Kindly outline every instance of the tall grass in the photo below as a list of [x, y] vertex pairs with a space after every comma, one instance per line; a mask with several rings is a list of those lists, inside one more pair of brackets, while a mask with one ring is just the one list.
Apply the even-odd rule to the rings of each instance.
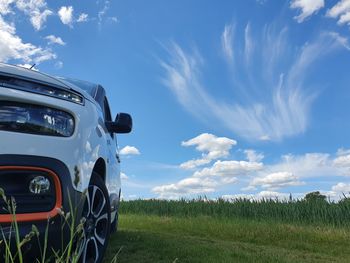
[[[6, 234], [1, 224], [0, 227], [0, 251], [4, 253], [0, 257], [0, 262], [9, 263], [25, 263], [25, 261], [23, 250], [26, 245], [31, 242], [37, 241], [38, 247], [38, 252], [37, 250], [38, 257], [35, 261], [35, 263], [44, 263], [48, 262], [65, 263], [77, 263], [79, 259], [79, 247], [75, 244], [82, 238], [83, 232], [84, 218], [79, 222], [81, 223], [76, 222], [77, 216], [77, 207], [73, 208], [71, 200], [69, 195], [70, 212], [64, 213], [61, 209], [59, 213], [63, 223], [61, 225], [61, 233], [56, 233], [61, 235], [62, 244], [60, 250], [53, 249], [48, 247], [48, 233], [51, 222], [51, 218], [48, 218], [46, 227], [45, 229], [43, 242], [39, 239], [40, 234], [38, 228], [34, 225], [32, 225], [32, 230], [23, 237], [20, 237], [20, 227], [17, 221], [16, 214], [16, 200], [12, 197], [8, 198], [5, 194], [4, 190], [0, 188], [0, 198], [4, 200], [5, 205], [4, 209], [12, 216], [12, 220], [9, 226]], [[63, 242], [63, 234], [66, 230], [67, 227], [69, 231], [68, 239], [65, 245]], [[48, 259], [47, 257], [48, 253], [52, 255]]]
[[340, 227], [350, 227], [350, 199], [345, 198], [338, 203], [321, 200], [308, 201], [304, 200], [284, 201], [270, 199], [260, 200], [235, 199], [229, 200], [217, 199], [219, 200], [209, 200], [205, 198], [199, 198], [191, 200], [159, 200], [155, 199], [147, 200], [142, 200], [122, 201], [120, 207], [120, 214], [151, 214], [161, 216], [180, 216], [184, 217], [207, 216], [225, 218], [243, 218], [257, 220], [266, 220], [290, 223], [302, 224], [325, 225]]

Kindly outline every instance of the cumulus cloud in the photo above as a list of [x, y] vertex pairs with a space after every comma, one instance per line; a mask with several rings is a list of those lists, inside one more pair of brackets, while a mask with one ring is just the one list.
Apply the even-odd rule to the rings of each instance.
[[262, 163], [253, 162], [239, 161], [234, 160], [228, 161], [221, 161], [219, 160], [214, 163], [212, 167], [206, 167], [199, 171], [197, 171], [192, 175], [195, 177], [230, 177], [244, 175], [250, 172], [260, 171], [263, 167]]
[[176, 183], [163, 185], [159, 186], [153, 188], [152, 191], [157, 194], [162, 198], [177, 198], [183, 196], [197, 194], [204, 194], [216, 191], [220, 187], [238, 182], [238, 177], [260, 170], [264, 165], [260, 163], [251, 163], [244, 161], [216, 161], [211, 167], [207, 167], [193, 173], [193, 175]]
[[55, 44], [62, 45], [62, 46], [67, 44], [59, 37], [57, 37], [53, 35], [49, 35], [44, 38], [47, 39], [49, 44]]
[[[233, 37], [233, 50], [237, 50], [229, 64], [231, 83], [224, 89], [225, 99], [214, 97], [209, 91], [202, 79], [205, 60], [196, 47], [191, 51], [187, 51], [174, 42], [166, 46], [169, 56], [166, 60], [161, 60], [160, 64], [164, 70], [163, 84], [169, 88], [183, 107], [200, 120], [211, 124], [214, 122], [226, 128], [236, 134], [251, 141], [264, 140], [280, 141], [285, 138], [304, 133], [308, 128], [310, 116], [310, 111], [319, 91], [312, 86], [305, 86], [309, 70], [320, 60], [330, 53], [340, 50], [346, 46], [343, 39], [337, 34], [325, 32], [301, 46], [292, 46], [288, 34], [288, 29], [273, 24], [254, 31], [262, 33], [253, 34], [253, 25], [246, 27], [246, 37]], [[250, 68], [248, 64], [250, 60], [261, 61], [261, 66]], [[228, 32], [227, 25], [224, 30], [225, 40]], [[227, 49], [226, 43], [222, 50], [227, 53]], [[259, 43], [258, 52], [255, 43]], [[231, 34], [236, 34], [233, 30]], [[250, 59], [246, 59], [247, 55]]]
[[303, 185], [304, 183], [298, 180], [300, 179], [292, 173], [290, 172], [278, 172], [276, 173], [272, 173], [262, 177], [258, 177], [254, 178], [251, 184], [253, 186], [261, 186], [262, 188], [273, 189], [278, 189], [283, 187], [292, 186], [296, 186]]
[[182, 141], [182, 146], [188, 147], [191, 146], [195, 146], [197, 150], [203, 153], [201, 159], [191, 160], [181, 164], [180, 167], [186, 169], [192, 169], [209, 163], [213, 160], [228, 156], [232, 146], [236, 145], [237, 143], [235, 140], [224, 137], [218, 137], [212, 134], [207, 133], [203, 133], [194, 138], [187, 141]]
[[[283, 199], [288, 198], [290, 194], [276, 192], [277, 189], [282, 189], [286, 187], [305, 185], [305, 179], [317, 178], [329, 176], [336, 176], [341, 177], [349, 174], [350, 164], [348, 161], [348, 155], [349, 150], [339, 149], [336, 158], [327, 153], [308, 153], [301, 155], [294, 155], [290, 154], [282, 156], [279, 162], [272, 164], [265, 164], [255, 161], [262, 159], [254, 156], [248, 161], [242, 161], [234, 160], [224, 161], [218, 160], [213, 165], [201, 169], [194, 172], [191, 177], [186, 178], [185, 182], [199, 182], [202, 180], [206, 183], [200, 187], [195, 187], [192, 192], [191, 188], [192, 184], [175, 183], [162, 185], [153, 189], [153, 192], [158, 194], [163, 198], [175, 198], [184, 197], [195, 194], [203, 194], [218, 191], [220, 188], [229, 184], [235, 184], [239, 182], [248, 182], [247, 186], [240, 189], [243, 191], [261, 191], [253, 194], [242, 194], [226, 195], [233, 198], [242, 197], [250, 199], [274, 198]], [[317, 189], [330, 198], [336, 200], [341, 197], [343, 192], [348, 193], [349, 184], [343, 183], [339, 183], [327, 191]], [[304, 193], [293, 193], [293, 198], [302, 198]], [[166, 191], [170, 191], [168, 195]]]
[[282, 171], [289, 172], [301, 178], [307, 178], [325, 176], [334, 174], [335, 170], [332, 164], [332, 160], [330, 154], [326, 153], [308, 153], [301, 155], [292, 155], [294, 154], [283, 155], [280, 162], [268, 166], [267, 169], [272, 172], [278, 172]]
[[333, 160], [333, 162], [334, 166], [338, 168], [339, 168], [343, 175], [350, 175], [350, 150], [340, 149], [337, 154], [339, 155]]
[[324, 0], [293, 0], [290, 5], [290, 8], [295, 9], [300, 9], [300, 14], [294, 18], [300, 23], [304, 21], [304, 20], [315, 13], [319, 10], [323, 8], [325, 4]]
[[6, 15], [10, 13], [12, 13], [11, 4], [15, 1], [13, 0], [0, 0], [0, 14], [2, 15]]
[[350, 167], [350, 155], [343, 155], [338, 157], [334, 160], [335, 167], [336, 166], [341, 167]]
[[5, 62], [9, 61], [11, 59], [23, 61], [25, 64], [35, 63], [37, 64], [47, 60], [55, 59], [56, 55], [49, 49], [45, 49], [34, 45], [30, 43], [24, 43], [22, 39], [16, 34], [16, 29], [14, 25], [7, 23], [0, 15], [0, 40], [1, 38], [0, 47], [0, 61]]
[[157, 186], [152, 189], [153, 192], [159, 195], [160, 198], [176, 198], [190, 194], [203, 194], [207, 193], [214, 192], [217, 184], [214, 180], [207, 178], [204, 179], [191, 177], [182, 180], [176, 183], [172, 184]]
[[337, 19], [338, 19], [338, 24], [340, 25], [345, 24], [349, 24], [350, 22], [350, 0], [341, 0], [336, 4], [333, 7], [327, 11], [327, 16], [330, 17]]
[[53, 14], [53, 12], [47, 8], [47, 3], [43, 0], [34, 0], [30, 1], [26, 0], [17, 0], [16, 3], [17, 8], [22, 11], [30, 17], [30, 20], [33, 26], [36, 30], [40, 30], [43, 26], [47, 19], [47, 17]]
[[73, 12], [74, 10], [72, 6], [63, 6], [59, 9], [58, 14], [59, 16], [61, 21], [63, 24], [71, 26], [73, 21]]
[[136, 147], [132, 146], [125, 146], [125, 147], [121, 149], [119, 153], [121, 154], [119, 155], [140, 155], [140, 152]]
[[349, 183], [345, 183], [341, 182], [333, 186], [332, 187], [332, 191], [339, 193], [349, 194], [350, 192], [350, 185]]
[[[228, 185], [242, 183], [241, 191], [248, 192], [243, 194], [239, 193], [231, 195], [225, 195], [224, 198], [230, 198], [267, 199], [284, 199], [289, 198], [289, 193], [277, 192], [276, 190], [289, 187], [305, 185], [311, 179], [343, 177], [350, 174], [350, 149], [339, 148], [335, 155], [327, 153], [308, 153], [300, 155], [287, 154], [282, 156], [277, 162], [268, 164], [263, 163], [264, 154], [251, 149], [243, 150], [247, 160], [217, 160], [212, 165], [199, 169], [198, 165], [192, 175], [175, 183], [160, 185], [153, 188], [152, 191], [162, 198], [171, 198], [190, 197], [215, 192]], [[213, 156], [222, 156], [220, 158], [227, 156], [232, 146], [238, 143], [225, 137], [218, 137], [214, 135], [205, 133], [181, 143], [185, 146], [195, 146], [198, 151], [205, 152], [204, 156], [213, 151], [220, 151], [218, 155], [214, 154]], [[313, 189], [314, 191], [318, 190], [333, 200], [336, 200], [342, 196], [342, 192], [348, 192], [349, 184], [339, 183], [333, 186], [331, 190]], [[300, 198], [304, 197], [305, 193], [293, 193], [293, 198]]]

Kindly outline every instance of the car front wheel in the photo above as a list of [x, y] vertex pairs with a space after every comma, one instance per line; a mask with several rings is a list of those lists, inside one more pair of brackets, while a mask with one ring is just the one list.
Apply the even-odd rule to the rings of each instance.
[[101, 177], [97, 174], [93, 174], [86, 196], [82, 215], [85, 219], [83, 236], [80, 245], [80, 263], [101, 263], [107, 246], [110, 234], [110, 224], [111, 218], [109, 196], [105, 185]]

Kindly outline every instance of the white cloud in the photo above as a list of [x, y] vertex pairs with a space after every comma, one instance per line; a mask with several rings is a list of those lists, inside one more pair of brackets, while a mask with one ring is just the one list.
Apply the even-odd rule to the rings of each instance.
[[[308, 87], [304, 85], [310, 69], [321, 59], [331, 52], [339, 50], [346, 46], [342, 40], [331, 33], [323, 33], [313, 40], [300, 46], [291, 46], [286, 27], [279, 30], [277, 25], [270, 25], [263, 28], [261, 35], [249, 33], [250, 42], [259, 42], [259, 52], [248, 51], [254, 61], [261, 61], [262, 66], [252, 70], [244, 66], [245, 60], [245, 53], [242, 49], [244, 37], [234, 37], [233, 47], [237, 49], [229, 67], [234, 84], [234, 88], [230, 88], [230, 83], [224, 90], [225, 100], [212, 96], [202, 79], [203, 74], [202, 67], [205, 61], [196, 48], [193, 52], [187, 52], [174, 42], [166, 47], [169, 55], [168, 59], [160, 62], [165, 72], [163, 82], [174, 94], [182, 106], [199, 119], [210, 124], [214, 122], [225, 127], [240, 136], [252, 141], [267, 139], [277, 141], [304, 133], [308, 127], [311, 107], [319, 91], [311, 85]], [[228, 51], [224, 47], [224, 52]]]
[[62, 45], [62, 46], [67, 44], [59, 37], [57, 37], [53, 35], [49, 35], [44, 38], [47, 39], [49, 44], [55, 44]]
[[245, 150], [244, 151], [244, 152], [246, 155], [248, 161], [251, 162], [259, 162], [263, 160], [264, 158], [264, 154], [260, 153], [257, 153], [255, 150], [249, 149]]
[[140, 155], [140, 152], [136, 147], [132, 146], [125, 146], [125, 147], [121, 149], [119, 153], [121, 154], [119, 155]]
[[290, 172], [276, 172], [278, 173], [273, 173], [266, 175], [262, 177], [258, 177], [254, 178], [251, 184], [253, 186], [261, 186], [262, 188], [273, 189], [278, 189], [283, 187], [292, 186], [296, 186], [303, 185], [304, 183], [298, 180], [300, 179], [292, 173]]
[[303, 22], [306, 18], [312, 15], [325, 6], [324, 0], [293, 0], [290, 5], [290, 8], [295, 9], [300, 9], [300, 11], [301, 13], [297, 16], [295, 18], [299, 23]]
[[340, 24], [341, 25], [346, 23], [347, 25], [350, 21], [350, 0], [340, 0], [339, 2], [326, 12], [328, 17], [336, 18], [336, 20], [339, 16], [338, 24]]
[[345, 14], [341, 15], [338, 21], [339, 26], [340, 25], [345, 24], [350, 24], [350, 11], [346, 12]]
[[244, 50], [246, 62], [248, 64], [250, 61], [253, 54], [254, 48], [253, 40], [252, 38], [251, 31], [251, 27], [249, 22], [245, 28], [245, 33]]
[[350, 192], [350, 185], [349, 183], [345, 183], [341, 182], [333, 186], [332, 187], [332, 191], [339, 193], [349, 194]]
[[61, 21], [63, 24], [71, 26], [71, 25], [73, 21], [73, 12], [74, 10], [72, 6], [63, 6], [59, 9], [58, 14], [59, 16]]
[[77, 21], [78, 22], [84, 22], [88, 21], [88, 14], [84, 13], [81, 13], [78, 18]]
[[221, 161], [219, 160], [214, 163], [212, 167], [206, 167], [199, 171], [197, 171], [192, 175], [195, 177], [230, 177], [244, 175], [251, 172], [255, 172], [263, 169], [263, 164], [261, 163], [254, 162], [238, 161], [234, 160], [228, 161]]
[[324, 153], [307, 153], [303, 155], [294, 155], [290, 154], [282, 156], [281, 161], [275, 164], [270, 165], [266, 166], [266, 172], [273, 173], [277, 173], [282, 171], [291, 173], [301, 178], [307, 178], [327, 176], [333, 175], [337, 175], [335, 167], [334, 168], [330, 154]]
[[333, 162], [334, 166], [338, 168], [342, 175], [349, 176], [350, 174], [350, 154], [345, 154], [347, 155], [341, 155], [336, 158], [335, 158]]
[[182, 141], [182, 146], [188, 147], [191, 146], [196, 146], [197, 151], [203, 152], [201, 159], [191, 160], [181, 164], [180, 167], [186, 169], [192, 169], [209, 163], [213, 160], [228, 156], [232, 147], [238, 143], [234, 140], [230, 139], [226, 137], [218, 137], [212, 134], [207, 133], [203, 133], [198, 136], [187, 141]]
[[328, 191], [320, 191], [322, 194], [328, 196], [326, 197], [334, 201], [338, 201], [342, 199], [344, 199], [344, 197], [349, 198], [350, 198], [350, 184], [348, 183], [340, 182], [330, 188], [332, 189]]
[[125, 173], [121, 172], [120, 176], [122, 180], [128, 180], [129, 178]]
[[337, 156], [349, 155], [350, 153], [350, 149], [340, 148], [337, 150]]
[[15, 1], [13, 0], [0, 0], [0, 13], [1, 15], [5, 15], [11, 13], [12, 13], [11, 4]]
[[157, 186], [152, 189], [152, 192], [158, 194], [160, 198], [176, 198], [187, 195], [192, 194], [203, 194], [213, 192], [215, 191], [215, 186], [218, 184], [214, 180], [207, 178], [204, 179], [191, 177], [182, 180], [174, 184], [163, 185], [161, 186]]
[[244, 161], [216, 161], [212, 167], [206, 167], [199, 171], [194, 172], [192, 176], [182, 180], [176, 183], [163, 185], [159, 186], [153, 188], [152, 191], [157, 194], [162, 198], [177, 198], [190, 195], [200, 194], [204, 194], [216, 191], [218, 187], [221, 187], [225, 185], [232, 184], [236, 183], [238, 180], [237, 176], [245, 175], [258, 170], [262, 169], [263, 165], [260, 163], [251, 163]]
[[338, 157], [334, 160], [335, 167], [336, 166], [341, 167], [350, 167], [350, 155], [343, 155]]
[[32, 1], [24, 0], [17, 0], [16, 3], [17, 8], [22, 11], [26, 14], [30, 16], [30, 20], [33, 26], [36, 30], [40, 30], [43, 26], [47, 19], [47, 17], [53, 14], [53, 12], [47, 8], [47, 3], [43, 0], [30, 0]]
[[234, 56], [233, 49], [233, 44], [234, 26], [232, 25], [226, 25], [224, 28], [224, 30], [221, 36], [221, 43], [223, 52], [227, 60], [230, 61], [233, 59], [233, 54]]
[[212, 161], [209, 159], [204, 159], [206, 158], [202, 159], [195, 159], [187, 161], [179, 165], [183, 169], [189, 169], [187, 170], [193, 169], [197, 167], [205, 165], [210, 163]]
[[0, 61], [5, 62], [12, 59], [21, 61], [27, 64], [39, 63], [48, 60], [55, 59], [56, 55], [49, 49], [45, 49], [36, 46], [30, 43], [24, 43], [20, 37], [16, 35], [16, 29], [14, 25], [7, 23], [0, 15]]

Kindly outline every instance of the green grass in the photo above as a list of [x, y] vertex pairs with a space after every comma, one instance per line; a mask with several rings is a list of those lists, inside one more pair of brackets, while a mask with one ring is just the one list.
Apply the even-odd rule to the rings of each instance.
[[121, 214], [119, 229], [111, 238], [106, 257], [104, 262], [109, 262], [122, 246], [117, 262], [244, 262], [350, 262], [350, 229], [346, 227], [341, 227], [301, 225], [282, 223], [277, 223], [273, 221], [258, 221], [250, 219], [234, 218], [222, 218], [205, 216], [201, 215], [192, 217], [147, 215], [143, 214]]
[[221, 200], [214, 201], [201, 199], [195, 200], [175, 200], [171, 201], [161, 200], [143, 200], [125, 201], [121, 203], [121, 211], [125, 214], [140, 214], [164, 216], [177, 216], [194, 217], [200, 215], [221, 218], [239, 218], [250, 219], [258, 221], [269, 221], [286, 223], [299, 224], [338, 226], [342, 227], [346, 226], [350, 227], [350, 199], [344, 199], [340, 202], [336, 203], [323, 200], [317, 200], [311, 201], [299, 200], [286, 202], [275, 200], [271, 200], [251, 201], [243, 199], [238, 199], [229, 201]]

